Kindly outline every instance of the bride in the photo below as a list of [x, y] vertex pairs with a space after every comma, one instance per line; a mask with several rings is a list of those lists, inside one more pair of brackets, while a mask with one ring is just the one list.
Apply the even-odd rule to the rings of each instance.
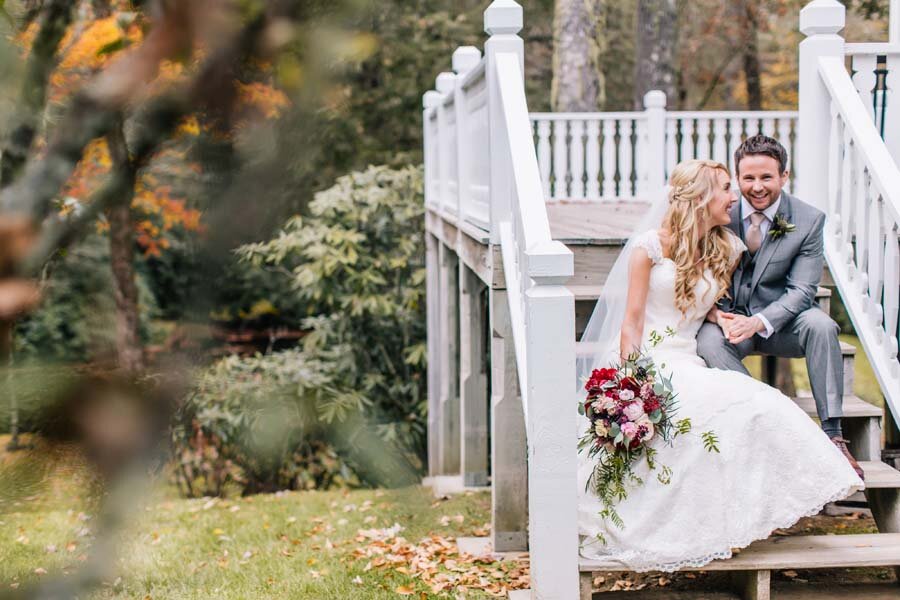
[[[657, 461], [673, 470], [668, 486], [661, 483], [642, 460], [633, 467], [644, 484], [628, 488], [628, 497], [614, 506], [625, 525], [619, 528], [600, 516], [603, 505], [587, 484], [597, 459], [579, 453], [579, 532], [582, 537], [581, 554], [587, 558], [612, 559], [635, 571], [673, 571], [683, 567], [700, 567], [715, 559], [731, 557], [732, 550], [767, 537], [774, 529], [791, 527], [801, 517], [817, 514], [827, 503], [842, 499], [864, 486], [839, 450], [796, 404], [777, 390], [740, 373], [708, 368], [697, 353], [696, 334], [716, 303], [729, 290], [731, 274], [746, 246], [726, 226], [730, 221], [729, 211], [735, 199], [726, 166], [712, 161], [692, 160], [677, 164], [671, 175], [668, 196], [656, 202], [644, 222], [653, 227], [633, 237], [616, 263], [582, 340], [603, 350], [579, 361], [579, 380], [581, 384], [593, 368], [605, 367], [638, 349], [648, 352], [662, 373], [671, 375], [679, 406], [677, 418], [690, 417], [695, 432], [712, 430], [719, 439], [719, 453], [708, 453], [698, 432], [677, 437], [672, 446], [657, 442]], [[650, 335], [665, 332], [668, 327], [676, 331], [652, 348]], [[588, 420], [579, 416], [579, 436], [586, 431]]]

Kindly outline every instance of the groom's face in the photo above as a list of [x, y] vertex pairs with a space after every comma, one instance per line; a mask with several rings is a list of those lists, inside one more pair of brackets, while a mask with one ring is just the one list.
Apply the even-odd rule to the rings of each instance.
[[787, 183], [788, 172], [779, 173], [779, 163], [775, 158], [765, 155], [745, 155], [738, 164], [738, 183], [742, 195], [756, 210], [763, 211], [774, 203], [780, 197], [783, 186]]

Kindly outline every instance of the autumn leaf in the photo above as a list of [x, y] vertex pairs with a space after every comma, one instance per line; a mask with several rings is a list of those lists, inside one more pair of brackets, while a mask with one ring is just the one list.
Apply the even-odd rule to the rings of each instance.
[[410, 595], [415, 594], [415, 589], [411, 586], [401, 585], [396, 588], [395, 591], [397, 594], [404, 595]]

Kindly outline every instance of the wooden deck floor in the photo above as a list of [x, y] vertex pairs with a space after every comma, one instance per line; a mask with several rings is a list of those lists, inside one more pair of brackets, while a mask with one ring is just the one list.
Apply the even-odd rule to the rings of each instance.
[[610, 202], [556, 202], [546, 204], [552, 237], [567, 244], [600, 245], [621, 245], [633, 230], [649, 206], [648, 202], [631, 200]]

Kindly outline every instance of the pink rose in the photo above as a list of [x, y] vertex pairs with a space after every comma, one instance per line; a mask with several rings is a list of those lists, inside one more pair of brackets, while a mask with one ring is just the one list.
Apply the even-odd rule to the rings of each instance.
[[640, 402], [633, 402], [624, 407], [623, 412], [627, 418], [631, 421], [636, 421], [645, 415], [643, 408]]
[[629, 389], [624, 389], [619, 392], [619, 399], [623, 401], [628, 401], [634, 399], [635, 395], [634, 392]]
[[635, 423], [627, 422], [621, 426], [621, 431], [626, 437], [630, 439], [634, 438], [638, 431], [638, 427]]
[[642, 385], [640, 393], [640, 397], [645, 400], [650, 399], [653, 395], [653, 387], [652, 383], [647, 382]]

